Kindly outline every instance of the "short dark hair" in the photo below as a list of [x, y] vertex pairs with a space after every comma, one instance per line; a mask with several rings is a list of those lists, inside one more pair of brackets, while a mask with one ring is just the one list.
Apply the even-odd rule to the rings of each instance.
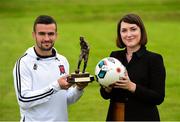
[[128, 14], [124, 16], [123, 16], [119, 21], [117, 25], [117, 36], [116, 43], [117, 47], [122, 48], [126, 47], [125, 46], [125, 45], [122, 40], [120, 33], [121, 26], [121, 22], [127, 22], [125, 23], [136, 24], [139, 28], [140, 26], [141, 33], [141, 37], [140, 44], [142, 45], [146, 45], [147, 41], [147, 35], [144, 24], [143, 23], [143, 22], [139, 16], [135, 14]]
[[37, 17], [34, 23], [33, 29], [34, 33], [36, 29], [36, 25], [39, 24], [55, 24], [56, 28], [56, 32], [57, 30], [57, 26], [56, 22], [53, 17], [46, 15], [41, 15]]

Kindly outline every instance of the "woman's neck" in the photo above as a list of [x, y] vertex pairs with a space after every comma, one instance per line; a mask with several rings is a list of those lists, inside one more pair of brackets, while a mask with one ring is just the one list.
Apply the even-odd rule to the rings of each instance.
[[139, 45], [135, 47], [127, 47], [127, 55], [132, 56], [133, 53], [138, 51], [139, 50], [141, 46]]
[[132, 60], [133, 53], [139, 50], [141, 46], [139, 45], [133, 48], [129, 47], [127, 47], [126, 57], [128, 62], [130, 62], [131, 58]]

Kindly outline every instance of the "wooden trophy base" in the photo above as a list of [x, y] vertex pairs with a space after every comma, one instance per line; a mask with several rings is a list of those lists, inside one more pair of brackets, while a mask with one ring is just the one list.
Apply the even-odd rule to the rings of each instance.
[[90, 75], [88, 72], [82, 73], [81, 72], [77, 74], [75, 73], [71, 73], [71, 74], [68, 78], [68, 82], [72, 83], [76, 83], [77, 81], [77, 83], [80, 82], [90, 82], [94, 81], [94, 76]]

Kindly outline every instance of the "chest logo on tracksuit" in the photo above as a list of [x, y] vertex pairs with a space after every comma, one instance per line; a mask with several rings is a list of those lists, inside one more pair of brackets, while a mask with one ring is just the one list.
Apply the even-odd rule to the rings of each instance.
[[65, 73], [65, 70], [64, 65], [59, 65], [59, 67], [60, 75]]

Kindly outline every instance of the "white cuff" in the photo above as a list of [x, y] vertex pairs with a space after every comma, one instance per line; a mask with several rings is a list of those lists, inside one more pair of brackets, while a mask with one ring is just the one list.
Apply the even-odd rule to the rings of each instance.
[[51, 85], [51, 86], [56, 92], [60, 90], [61, 89], [59, 85], [58, 81], [54, 81]]

